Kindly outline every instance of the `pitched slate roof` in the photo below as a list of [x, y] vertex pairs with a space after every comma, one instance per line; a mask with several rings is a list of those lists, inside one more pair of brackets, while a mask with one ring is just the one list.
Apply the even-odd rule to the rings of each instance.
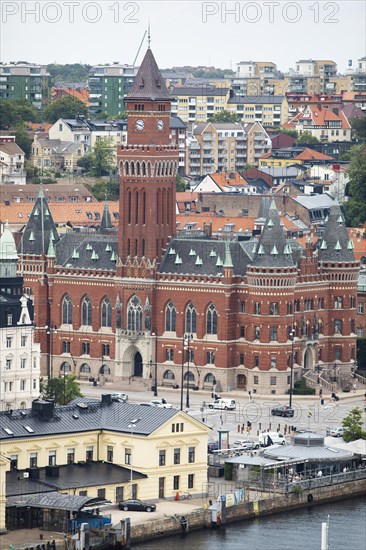
[[353, 249], [353, 241], [349, 238], [343, 215], [338, 201], [334, 201], [336, 202], [331, 206], [329, 214], [322, 237], [318, 242], [318, 254], [321, 261], [351, 262], [355, 260]]
[[41, 190], [36, 200], [31, 214], [23, 233], [19, 248], [20, 253], [25, 254], [40, 255], [47, 252], [52, 239], [55, 244], [60, 240], [48, 205], [42, 190]]
[[134, 80], [134, 82], [130, 91], [127, 95], [127, 99], [139, 99], [144, 100], [148, 99], [155, 100], [170, 100], [171, 96], [167, 89], [150, 47], [146, 52], [145, 56]]
[[255, 250], [253, 261], [250, 263], [255, 266], [268, 267], [285, 267], [294, 266], [295, 264], [292, 254], [293, 252], [292, 246], [286, 239], [283, 226], [280, 219], [279, 214], [273, 200], [268, 211], [267, 219]]
[[105, 202], [104, 206], [102, 219], [100, 225], [99, 231], [100, 233], [116, 231], [116, 229], [113, 225], [111, 219], [109, 210], [107, 202]]
[[[41, 436], [55, 436], [59, 434], [68, 434], [101, 430], [109, 430], [122, 433], [131, 434], [130, 424], [133, 420], [135, 426], [133, 430], [134, 435], [148, 436], [177, 414], [178, 410], [174, 408], [167, 409], [150, 406], [141, 406], [137, 404], [114, 402], [104, 406], [100, 400], [96, 400], [84, 398], [78, 398], [68, 405], [55, 407], [54, 414], [50, 419], [40, 417], [30, 409], [13, 411], [11, 415], [6, 412], [0, 412], [0, 440], [7, 440], [28, 439]], [[30, 427], [34, 432], [30, 432], [24, 426]], [[5, 432], [6, 428], [11, 430], [12, 434]]]
[[[223, 275], [223, 268], [226, 257], [226, 241], [222, 240], [196, 239], [181, 239], [177, 238], [171, 242], [166, 252], [159, 269], [159, 273], [184, 274], [188, 274], [214, 276], [219, 276]], [[234, 275], [241, 275], [245, 273], [246, 267], [250, 259], [241, 242], [235, 241], [230, 241], [229, 246], [233, 268]]]
[[89, 233], [67, 232], [56, 245], [56, 261], [54, 265], [76, 269], [100, 269], [114, 272], [116, 268], [116, 264], [118, 256], [118, 247], [117, 236], [113, 236], [95, 233]]

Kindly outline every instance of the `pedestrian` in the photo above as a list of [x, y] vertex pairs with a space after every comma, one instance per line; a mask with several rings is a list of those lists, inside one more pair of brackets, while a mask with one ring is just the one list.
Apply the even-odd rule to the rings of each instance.
[[317, 474], [317, 477], [322, 477], [322, 475], [323, 475], [321, 470], [319, 470]]

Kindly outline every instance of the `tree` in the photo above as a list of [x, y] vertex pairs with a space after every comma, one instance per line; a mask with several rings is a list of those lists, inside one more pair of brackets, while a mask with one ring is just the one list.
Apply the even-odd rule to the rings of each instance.
[[60, 118], [67, 118], [72, 119], [79, 115], [86, 117], [87, 115], [87, 107], [83, 102], [76, 98], [72, 96], [65, 96], [51, 103], [44, 109], [42, 119], [46, 122], [52, 123], [56, 122]]
[[351, 410], [350, 410], [348, 415], [343, 419], [342, 424], [343, 427], [346, 428], [343, 438], [346, 442], [354, 441], [358, 439], [366, 439], [366, 432], [362, 428], [362, 410], [359, 406]]
[[54, 399], [57, 404], [65, 405], [77, 397], [83, 397], [83, 396], [80, 390], [80, 385], [78, 381], [76, 375], [65, 375], [59, 378], [52, 378], [47, 381], [47, 384], [41, 384], [41, 389], [42, 397], [46, 399]]
[[346, 219], [346, 225], [356, 227], [362, 224], [366, 221], [366, 144], [354, 145], [349, 151], [350, 157], [350, 163], [347, 172], [350, 179], [347, 189], [347, 193], [350, 199], [345, 203]]
[[26, 160], [27, 159], [29, 159], [31, 153], [32, 145], [32, 140], [29, 135], [24, 124], [22, 123], [17, 125], [15, 133], [16, 142], [19, 147], [24, 151]]
[[23, 122], [29, 122], [36, 121], [37, 117], [37, 111], [33, 105], [26, 100], [22, 99], [12, 100], [8, 100], [0, 99], [0, 129], [7, 130]]
[[358, 140], [365, 142], [366, 140], [366, 116], [364, 116], [359, 118], [353, 117], [350, 118], [350, 122], [352, 129], [353, 137], [357, 139]]
[[178, 192], [182, 192], [186, 191], [187, 185], [186, 180], [179, 174], [177, 174], [176, 177], [176, 191]]
[[308, 131], [304, 131], [296, 140], [297, 145], [298, 144], [315, 145], [320, 143], [319, 140]]
[[241, 116], [235, 113], [231, 113], [225, 110], [222, 111], [217, 113], [216, 113], [208, 118], [209, 123], [210, 122], [240, 122], [241, 120]]
[[297, 130], [288, 128], [279, 128], [279, 131], [284, 134], [288, 135], [295, 138], [298, 138], [298, 134]]
[[115, 201], [119, 199], [119, 180], [114, 179], [114, 180], [105, 181], [100, 179], [98, 179], [94, 185], [87, 184], [86, 187], [91, 191], [94, 196], [99, 202], [104, 201], [107, 199], [111, 201]]
[[77, 165], [84, 168], [88, 174], [96, 177], [100, 177], [105, 175], [109, 175], [115, 167], [115, 148], [112, 138], [102, 138], [97, 140], [90, 153], [77, 161]]
[[67, 64], [63, 65], [55, 64], [48, 64], [47, 69], [50, 74], [52, 79], [55, 83], [60, 82], [67, 82], [82, 83], [87, 81], [91, 65], [75, 63], [73, 64]]

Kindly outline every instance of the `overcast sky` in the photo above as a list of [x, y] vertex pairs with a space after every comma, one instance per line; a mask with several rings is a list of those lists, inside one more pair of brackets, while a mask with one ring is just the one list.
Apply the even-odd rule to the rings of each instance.
[[[274, 61], [281, 70], [286, 71], [300, 59], [330, 59], [336, 61], [341, 72], [345, 70], [350, 59], [355, 63], [358, 58], [365, 56], [365, 0], [313, 1], [286, 1], [202, 2], [197, 0], [159, 1], [151, 0], [126, 2], [115, 0], [67, 0], [23, 1], [1, 0], [1, 60], [5, 62], [21, 60], [45, 64], [54, 62], [61, 63], [83, 62], [88, 64], [109, 63], [115, 61], [132, 65], [149, 20], [151, 27], [151, 46], [160, 68], [187, 65], [204, 65], [235, 69], [236, 63], [242, 60]], [[138, 65], [148, 43], [144, 43], [137, 61]]]

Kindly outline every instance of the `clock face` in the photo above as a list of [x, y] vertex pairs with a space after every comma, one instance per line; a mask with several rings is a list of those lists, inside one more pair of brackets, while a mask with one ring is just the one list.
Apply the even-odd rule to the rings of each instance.
[[135, 126], [136, 130], [141, 131], [144, 129], [145, 124], [144, 120], [140, 119], [138, 119], [135, 124]]
[[160, 132], [161, 131], [164, 129], [164, 121], [160, 119], [157, 122], [157, 128]]

